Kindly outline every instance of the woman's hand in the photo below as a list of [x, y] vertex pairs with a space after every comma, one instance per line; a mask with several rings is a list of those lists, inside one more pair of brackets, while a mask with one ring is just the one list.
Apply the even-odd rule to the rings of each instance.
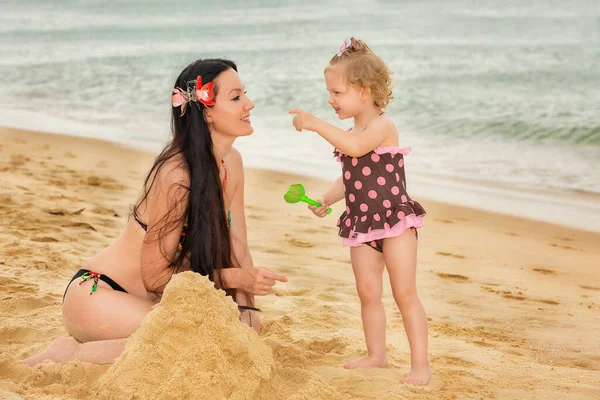
[[298, 108], [296, 108], [289, 111], [288, 114], [296, 114], [293, 120], [293, 124], [295, 129], [299, 132], [303, 130], [315, 131], [316, 130], [315, 126], [318, 118], [314, 116], [310, 113]]
[[260, 319], [257, 313], [252, 310], [242, 310], [240, 313], [240, 321], [245, 324], [254, 329], [258, 333], [260, 333], [261, 327]]
[[325, 217], [327, 215], [326, 212], [329, 207], [329, 205], [326, 201], [324, 196], [321, 196], [314, 199], [322, 205], [319, 207], [314, 206], [310, 205], [308, 207], [315, 215], [321, 218]]
[[276, 283], [276, 281], [285, 282], [289, 281], [286, 277], [275, 273], [267, 269], [254, 267], [242, 269], [242, 275], [239, 288], [248, 293], [255, 295], [265, 295], [269, 293], [271, 289]]

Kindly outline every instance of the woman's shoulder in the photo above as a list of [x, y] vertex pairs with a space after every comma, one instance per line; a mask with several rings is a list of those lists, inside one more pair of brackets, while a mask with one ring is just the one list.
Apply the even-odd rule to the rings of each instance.
[[226, 155], [224, 159], [225, 162], [227, 167], [228, 168], [232, 170], [239, 170], [243, 171], [243, 161], [242, 157], [240, 153], [236, 148], [232, 146], [230, 150]]
[[182, 154], [177, 154], [164, 162], [156, 171], [156, 180], [159, 185], [164, 185], [169, 186], [174, 184], [178, 184], [186, 186], [189, 186], [189, 170], [186, 161]]

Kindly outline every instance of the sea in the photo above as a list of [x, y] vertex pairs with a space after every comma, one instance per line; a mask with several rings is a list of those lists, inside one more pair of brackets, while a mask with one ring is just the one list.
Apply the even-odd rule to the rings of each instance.
[[346, 130], [353, 121], [339, 120], [327, 102], [323, 70], [346, 36], [355, 36], [367, 42], [394, 71], [394, 99], [386, 111], [398, 124], [401, 146], [412, 146], [406, 165], [410, 195], [600, 232], [600, 2], [596, 0], [504, 0], [500, 1], [444, 0], [398, 1], [388, 0], [319, 0], [287, 1], [265, 0], [199, 1], [183, 0], [0, 0], [0, 125], [105, 139], [146, 151], [158, 152], [169, 139], [170, 94], [176, 77], [185, 66], [198, 58], [223, 57], [234, 60], [255, 107], [251, 117], [255, 131], [252, 136], [238, 139], [235, 146], [242, 152], [246, 166], [334, 179], [341, 173], [332, 155], [332, 146], [314, 133], [294, 131], [288, 109], [300, 107]]

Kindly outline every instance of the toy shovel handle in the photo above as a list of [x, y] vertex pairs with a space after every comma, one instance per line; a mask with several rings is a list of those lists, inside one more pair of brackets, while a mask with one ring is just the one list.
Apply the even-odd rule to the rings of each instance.
[[[312, 199], [307, 196], [303, 196], [301, 199], [301, 200], [310, 205], [317, 207], [321, 207], [322, 205], [322, 204]], [[333, 209], [329, 208], [326, 210], [326, 214], [331, 214], [332, 210]]]

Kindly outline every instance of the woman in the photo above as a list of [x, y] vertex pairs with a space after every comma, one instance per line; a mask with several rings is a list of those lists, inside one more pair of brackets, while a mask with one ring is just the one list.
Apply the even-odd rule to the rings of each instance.
[[240, 320], [260, 331], [260, 323], [253, 306], [254, 295], [266, 295], [277, 281], [286, 282], [287, 278], [265, 269], [254, 267], [247, 243], [244, 209], [244, 180], [242, 158], [232, 145], [237, 137], [251, 135], [253, 131], [249, 118], [254, 105], [246, 94], [235, 63], [222, 59], [197, 60], [184, 69], [175, 82], [172, 99], [172, 140], [155, 160], [123, 233], [107, 248], [88, 261], [75, 275], [66, 289], [63, 301], [63, 319], [70, 337], [56, 339], [44, 352], [23, 361], [31, 366], [48, 359], [62, 363], [74, 360], [96, 363], [110, 362], [122, 352], [124, 345], [120, 339], [130, 336], [140, 325], [145, 316], [160, 299], [163, 290], [174, 273], [190, 270], [209, 277], [216, 285], [234, 297], [240, 308]]

